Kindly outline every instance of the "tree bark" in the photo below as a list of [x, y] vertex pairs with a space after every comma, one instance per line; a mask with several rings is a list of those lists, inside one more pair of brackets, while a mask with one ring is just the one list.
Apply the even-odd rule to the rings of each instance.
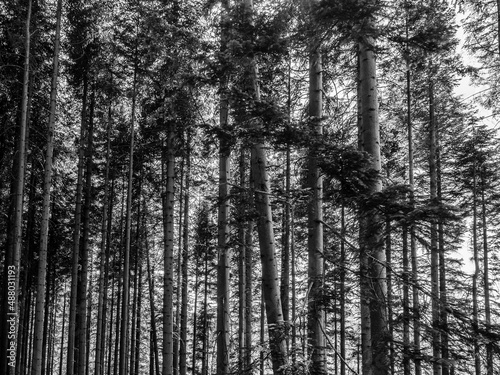
[[[484, 163], [481, 167], [480, 181], [481, 179], [481, 211], [483, 235], [483, 273], [484, 293], [485, 315], [486, 330], [490, 333], [491, 327], [491, 314], [489, 268], [489, 256], [487, 216], [485, 193], [486, 186], [484, 173], [485, 173]], [[489, 341], [486, 345], [486, 367], [487, 375], [493, 375], [493, 345]]]
[[323, 231], [323, 179], [318, 165], [316, 143], [320, 141], [323, 132], [321, 123], [322, 117], [322, 94], [323, 90], [322, 83], [322, 59], [320, 51], [320, 46], [313, 38], [309, 56], [309, 114], [312, 142], [313, 146], [309, 149], [308, 162], [308, 186], [310, 190], [310, 195], [308, 207], [308, 320], [308, 353], [311, 358], [309, 369], [310, 373], [314, 375], [326, 374], [326, 350], [325, 327], [323, 327], [325, 316], [323, 297], [324, 279], [323, 281], [324, 267]]
[[104, 198], [102, 210], [101, 240], [100, 253], [99, 286], [98, 305], [97, 322], [95, 367], [94, 371], [95, 375], [103, 375], [105, 331], [106, 333], [106, 308], [107, 280], [109, 265], [109, 255], [108, 222], [109, 190], [110, 159], [111, 145], [111, 116], [112, 108], [110, 103], [108, 111], [107, 132], [106, 161], [104, 181]]
[[10, 375], [14, 374], [16, 366], [16, 354], [15, 341], [17, 337], [19, 308], [20, 262], [22, 242], [22, 220], [23, 212], [25, 176], [26, 136], [28, 125], [28, 99], [30, 68], [30, 49], [31, 33], [30, 29], [32, 9], [32, 1], [28, 0], [25, 28], [25, 38], [23, 82], [23, 87], [21, 104], [18, 145], [16, 151], [13, 172], [15, 176], [13, 198], [13, 214], [11, 226], [12, 236], [12, 242], [6, 251], [4, 267], [3, 294], [3, 301], [1, 321], [0, 356], [0, 372]]
[[[441, 356], [440, 323], [439, 283], [439, 262], [438, 239], [437, 226], [436, 222], [433, 218], [430, 225], [431, 276], [432, 313], [432, 337], [433, 359], [433, 375], [441, 375], [442, 368], [440, 360]], [[437, 161], [436, 150], [437, 152], [436, 135], [435, 106], [434, 97], [434, 89], [433, 82], [429, 80], [429, 146], [430, 144], [429, 157], [430, 187], [430, 197], [432, 205], [437, 205]]]
[[77, 181], [75, 197], [75, 220], [73, 232], [73, 243], [72, 266], [71, 281], [70, 307], [68, 337], [67, 374], [72, 375], [75, 373], [76, 365], [75, 355], [76, 341], [77, 298], [79, 280], [78, 282], [80, 255], [80, 236], [81, 230], [82, 208], [84, 158], [85, 145], [87, 142], [87, 108], [88, 80], [85, 76], [83, 84], [83, 92], [81, 116], [81, 126], [78, 156], [78, 160]]
[[[375, 208], [368, 208], [362, 207], [360, 219], [361, 290], [362, 338], [362, 358], [364, 375], [386, 375], [389, 371], [388, 344], [390, 339], [387, 327], [387, 305], [386, 262], [382, 236], [382, 221], [380, 215]], [[359, 78], [360, 108], [361, 112], [360, 143], [361, 149], [371, 155], [371, 169], [380, 174], [381, 169], [377, 85], [376, 79], [375, 40], [371, 35], [363, 35], [359, 43]], [[382, 191], [382, 183], [379, 176], [368, 188], [370, 195]], [[367, 19], [366, 23], [370, 24], [374, 21]]]
[[167, 125], [167, 138], [165, 156], [166, 171], [163, 172], [166, 181], [163, 202], [164, 238], [164, 287], [163, 310], [163, 366], [162, 375], [172, 375], [173, 371], [173, 296], [174, 290], [173, 286], [174, 282], [173, 269], [174, 258], [173, 254], [174, 228], [174, 180], [175, 176], [174, 163], [174, 125], [170, 121]]
[[133, 79], [132, 108], [130, 130], [129, 164], [128, 169], [127, 196], [126, 212], [125, 235], [124, 261], [123, 272], [123, 289], [121, 313], [120, 351], [119, 356], [119, 375], [124, 375], [129, 373], [128, 364], [129, 317], [130, 275], [130, 259], [131, 237], [131, 221], [132, 199], [133, 174], [134, 166], [135, 119], [137, 87], [137, 49], [136, 47], [135, 56]]
[[[217, 375], [226, 375], [229, 371], [229, 319], [230, 315], [229, 304], [229, 277], [230, 255], [228, 246], [229, 234], [229, 209], [230, 205], [229, 198], [230, 160], [230, 146], [223, 134], [219, 141], [220, 145], [219, 158], [218, 219], [218, 248], [217, 283]], [[228, 125], [228, 115], [229, 105], [227, 85], [228, 78], [224, 72], [220, 84], [219, 115], [220, 128], [224, 133]], [[225, 19], [229, 10], [229, 2], [225, 0], [222, 2], [223, 8], [223, 19], [221, 23], [221, 51], [225, 53], [228, 35], [228, 31]]]
[[58, 0], [57, 4], [56, 19], [56, 31], [54, 43], [53, 69], [51, 85], [50, 102], [50, 109], [47, 140], [47, 146], [45, 158], [42, 212], [40, 235], [40, 247], [38, 265], [37, 288], [35, 318], [33, 359], [31, 375], [40, 375], [42, 368], [43, 323], [45, 318], [44, 312], [46, 303], [45, 299], [48, 239], [51, 199], [51, 191], [53, 170], [52, 167], [53, 162], [54, 134], [56, 111], [57, 83], [58, 79], [61, 19], [62, 7], [62, 0]]

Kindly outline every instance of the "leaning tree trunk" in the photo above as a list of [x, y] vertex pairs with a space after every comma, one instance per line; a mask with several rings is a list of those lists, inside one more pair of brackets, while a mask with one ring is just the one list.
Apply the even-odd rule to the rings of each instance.
[[[361, 279], [362, 349], [363, 375], [385, 375], [389, 373], [388, 344], [390, 340], [387, 327], [387, 316], [386, 307], [387, 294], [385, 256], [382, 237], [383, 222], [376, 208], [361, 207], [360, 216], [360, 251]], [[360, 133], [360, 148], [371, 156], [371, 169], [379, 174], [381, 170], [380, 147], [375, 51], [375, 39], [370, 35], [363, 35], [359, 42], [359, 75]], [[376, 194], [382, 190], [382, 183], [379, 177], [368, 185], [368, 194]], [[368, 24], [374, 21], [367, 19]]]
[[[263, 140], [259, 135], [252, 140], [251, 151], [251, 170], [254, 187], [254, 200], [257, 218], [257, 227], [261, 257], [262, 273], [262, 288], [267, 320], [267, 325], [273, 371], [275, 375], [284, 374], [287, 363], [287, 356], [285, 334], [286, 330], [281, 306], [280, 291], [278, 283], [279, 277], [275, 255], [276, 249], [270, 198], [270, 184], [267, 172], [267, 162], [266, 147]], [[250, 56], [246, 69], [249, 77], [249, 90], [256, 104], [261, 101], [257, 64], [254, 56]], [[253, 0], [244, 0], [244, 10], [247, 24], [252, 25]], [[257, 120], [251, 119], [251, 127], [255, 134], [261, 133], [261, 123]]]
[[54, 45], [53, 70], [52, 75], [50, 99], [50, 109], [47, 140], [47, 147], [45, 159], [45, 171], [43, 191], [42, 216], [40, 234], [40, 251], [39, 251], [36, 301], [33, 356], [32, 363], [32, 375], [40, 375], [42, 368], [42, 354], [43, 332], [44, 313], [46, 301], [45, 299], [48, 239], [50, 212], [52, 179], [53, 171], [54, 127], [55, 129], [56, 105], [57, 88], [59, 61], [60, 37], [62, 4], [62, 0], [58, 0], [56, 15], [56, 31]]

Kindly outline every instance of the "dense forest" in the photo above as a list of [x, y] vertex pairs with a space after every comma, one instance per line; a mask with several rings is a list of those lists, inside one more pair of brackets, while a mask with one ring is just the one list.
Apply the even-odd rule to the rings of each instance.
[[407, 375], [500, 374], [500, 162], [498, 124], [500, 117], [500, 1], [485, 0], [1, 0], [0, 5], [0, 375], [137, 375], [320, 374]]

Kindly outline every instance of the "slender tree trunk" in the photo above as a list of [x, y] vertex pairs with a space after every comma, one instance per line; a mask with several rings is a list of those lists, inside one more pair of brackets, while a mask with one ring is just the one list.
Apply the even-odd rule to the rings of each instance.
[[182, 259], [181, 267], [182, 279], [180, 326], [180, 344], [179, 367], [179, 375], [187, 375], [187, 321], [188, 315], [187, 311], [188, 303], [188, 272], [189, 250], [189, 224], [190, 184], [191, 152], [190, 148], [191, 138], [191, 132], [189, 128], [187, 131], [186, 164], [185, 190], [184, 193], [184, 213], [183, 236]]
[[[415, 227], [414, 223], [410, 223], [409, 229], [410, 241], [411, 272], [412, 290], [413, 337], [413, 350], [416, 354], [414, 357], [415, 370], [415, 375], [422, 375], [420, 355], [420, 314], [419, 299], [418, 276], [418, 265], [416, 244]], [[410, 205], [413, 209], [415, 205], [414, 188], [414, 168], [413, 145], [413, 131], [411, 117], [411, 85], [410, 62], [411, 61], [407, 60], [406, 83], [407, 109], [407, 126], [408, 148], [408, 170], [410, 190]], [[408, 36], [408, 26], [406, 30]]]
[[95, 85], [92, 89], [89, 117], [89, 122], [87, 138], [86, 157], [86, 165], [84, 195], [82, 243], [80, 247], [80, 254], [79, 271], [77, 291], [77, 309], [75, 333], [75, 346], [78, 352], [77, 361], [77, 369], [78, 375], [86, 375], [87, 363], [87, 346], [89, 341], [87, 335], [87, 302], [89, 286], [88, 266], [90, 227], [90, 212], [93, 199], [92, 192], [92, 185], [93, 163], [92, 159], [93, 153], [93, 136], [95, 100]]
[[63, 304], [62, 315], [61, 336], [60, 347], [59, 364], [59, 368], [58, 375], [62, 375], [63, 364], [64, 342], [65, 331], [66, 317], [67, 291], [66, 293], [66, 283], [64, 284], [63, 295]]
[[315, 142], [319, 142], [323, 133], [321, 121], [322, 117], [322, 58], [319, 50], [320, 46], [313, 40], [313, 45], [309, 53], [309, 114], [313, 145], [309, 150], [308, 163], [308, 185], [311, 190], [311, 195], [308, 207], [308, 314], [308, 349], [311, 360], [309, 371], [314, 375], [326, 374], [326, 343], [323, 324], [325, 320], [323, 289], [324, 258], [323, 239], [323, 178], [318, 166], [317, 153]]
[[473, 168], [473, 197], [472, 195], [473, 203], [473, 221], [472, 225], [473, 247], [473, 251], [474, 269], [472, 289], [473, 305], [473, 314], [472, 318], [473, 326], [474, 358], [474, 363], [475, 375], [481, 375], [481, 362], [479, 342], [478, 337], [479, 325], [478, 302], [478, 281], [480, 272], [479, 261], [479, 256], [477, 234], [477, 182], [476, 161], [474, 155]]
[[19, 307], [20, 261], [22, 242], [22, 219], [23, 213], [26, 145], [26, 136], [28, 124], [27, 118], [28, 112], [28, 98], [30, 58], [30, 43], [31, 33], [30, 28], [32, 8], [32, 1], [28, 0], [25, 28], [25, 48], [22, 97], [18, 144], [15, 156], [14, 173], [15, 177], [13, 198], [14, 206], [12, 224], [12, 242], [6, 251], [3, 286], [3, 302], [1, 319], [0, 358], [0, 372], [9, 375], [14, 375], [16, 366], [16, 350], [15, 343], [17, 336]]
[[[387, 314], [386, 310], [387, 290], [385, 255], [382, 238], [382, 221], [376, 209], [362, 207], [360, 221], [361, 285], [361, 297], [363, 364], [363, 375], [386, 375], [389, 371], [388, 344], [390, 339], [387, 327]], [[381, 170], [380, 149], [380, 140], [378, 116], [378, 108], [375, 51], [374, 53], [375, 39], [369, 35], [364, 35], [361, 39], [359, 45], [359, 84], [361, 117], [360, 140], [361, 149], [372, 157], [371, 168], [379, 174]], [[382, 182], [378, 177], [369, 187], [369, 192], [373, 194], [382, 191]], [[374, 22], [369, 18], [366, 22]]]
[[[483, 235], [483, 272], [484, 294], [485, 316], [486, 331], [491, 332], [491, 314], [490, 291], [489, 262], [488, 230], [487, 219], [487, 212], [485, 194], [486, 185], [485, 182], [485, 167], [483, 163], [481, 167], [481, 173], [480, 177], [481, 181], [481, 211]], [[493, 375], [493, 345], [489, 341], [486, 345], [486, 365], [487, 375]]]
[[[252, 343], [253, 313], [252, 315], [253, 307], [253, 271], [254, 267], [253, 256], [253, 234], [254, 224], [253, 220], [249, 219], [247, 225], [245, 236], [245, 278], [246, 276], [245, 285], [245, 305], [246, 309], [245, 314], [245, 349], [244, 368], [246, 369], [245, 373], [248, 375], [252, 375], [253, 371], [252, 360]], [[247, 198], [246, 208], [251, 207], [253, 202], [252, 194], [249, 193], [254, 189], [251, 183], [245, 184], [248, 188], [246, 196]], [[245, 156], [247, 150], [243, 150], [244, 159], [247, 160]]]
[[341, 206], [341, 238], [340, 265], [341, 268], [340, 273], [340, 335], [340, 353], [341, 357], [340, 368], [340, 375], [346, 375], [346, 366], [345, 362], [346, 354], [346, 289], [345, 285], [346, 279], [346, 261], [345, 238], [346, 234], [345, 211], [345, 205], [342, 199]]
[[409, 293], [409, 265], [408, 232], [408, 227], [404, 223], [402, 236], [403, 242], [402, 250], [403, 274], [403, 322], [403, 369], [404, 375], [410, 375], [411, 370], [410, 357], [410, 353], [409, 349], [410, 345], [410, 316]]
[[141, 327], [142, 321], [141, 316], [142, 318], [142, 287], [143, 283], [142, 270], [142, 259], [143, 258], [139, 257], [139, 266], [137, 276], [139, 278], [138, 285], [138, 294], [137, 309], [136, 332], [136, 338], [135, 336], [136, 343], [135, 348], [135, 352], [130, 354], [135, 357], [134, 368], [134, 374], [139, 374], [140, 357], [141, 349], [141, 342], [142, 332]]
[[[230, 316], [229, 301], [229, 275], [230, 255], [228, 246], [229, 234], [229, 209], [230, 205], [229, 198], [230, 160], [230, 146], [227, 140], [222, 137], [220, 139], [219, 163], [218, 220], [218, 255], [217, 278], [217, 375], [226, 375], [229, 371], [229, 320]], [[228, 78], [225, 74], [221, 79], [220, 86], [219, 118], [220, 126], [223, 131], [227, 128], [228, 123], [229, 100], [227, 86]], [[223, 19], [221, 23], [221, 50], [225, 53], [228, 34], [228, 27], [225, 19], [229, 10], [229, 2], [224, 0], [222, 4], [224, 9]]]
[[[134, 64], [133, 82], [132, 105], [130, 132], [129, 165], [128, 169], [127, 198], [126, 212], [125, 235], [124, 262], [123, 275], [123, 289], [121, 315], [120, 349], [119, 358], [119, 375], [125, 375], [129, 373], [128, 364], [129, 316], [130, 276], [130, 259], [131, 237], [131, 221], [132, 199], [133, 173], [134, 166], [135, 118], [136, 105], [137, 85], [137, 60]], [[137, 47], [135, 53], [137, 56]]]
[[[393, 337], [394, 330], [393, 317], [393, 310], [392, 306], [393, 302], [393, 295], [392, 290], [393, 286], [392, 273], [393, 268], [392, 259], [392, 249], [391, 226], [390, 219], [386, 217], [385, 224], [385, 244], [386, 260], [389, 271], [387, 274], [387, 304], [388, 326], [389, 333], [390, 337]], [[390, 374], [395, 374], [395, 351], [394, 342], [391, 340], [389, 343], [389, 358], [390, 362], [389, 366], [390, 370]], [[389, 174], [387, 171], [387, 176], [389, 180]]]
[[[440, 360], [441, 356], [440, 323], [439, 285], [439, 261], [438, 240], [437, 225], [435, 220], [432, 220], [430, 233], [431, 269], [431, 283], [432, 305], [432, 337], [433, 359], [433, 375], [441, 375], [442, 368]], [[429, 157], [430, 185], [430, 194], [431, 204], [438, 205], [437, 186], [437, 160], [436, 127], [435, 114], [434, 91], [433, 82], [429, 81], [429, 142], [430, 146]]]
[[43, 327], [45, 304], [45, 299], [48, 239], [51, 200], [52, 170], [54, 141], [54, 134], [56, 110], [57, 83], [58, 79], [60, 35], [62, 6], [62, 0], [58, 0], [57, 4], [56, 21], [56, 32], [54, 44], [53, 71], [52, 75], [50, 99], [50, 110], [47, 139], [47, 148], [45, 158], [45, 170], [43, 192], [42, 214], [40, 234], [40, 250], [38, 256], [38, 266], [37, 287], [35, 321], [35, 345], [33, 350], [32, 369], [31, 375], [41, 375], [43, 331]]
[[192, 375], [196, 375], [198, 372], [198, 368], [196, 365], [197, 360], [198, 348], [197, 344], [198, 324], [198, 300], [199, 286], [200, 264], [200, 256], [195, 256], [195, 278], [194, 293], [193, 316], [193, 323], [192, 344], [193, 342], [191, 361]]
[[97, 322], [96, 343], [96, 348], [95, 367], [94, 371], [95, 375], [103, 375], [104, 363], [104, 347], [106, 327], [106, 296], [108, 279], [107, 281], [109, 265], [109, 252], [107, 251], [109, 247], [108, 232], [108, 222], [109, 190], [110, 159], [111, 145], [111, 117], [112, 107], [110, 102], [108, 111], [107, 132], [106, 161], [104, 181], [104, 198], [102, 211], [101, 240], [100, 253], [99, 288]]
[[158, 344], [157, 332], [156, 323], [155, 310], [154, 293], [153, 295], [154, 287], [150, 259], [148, 241], [148, 235], [146, 231], [145, 235], [146, 253], [147, 268], [148, 276], [148, 288], [150, 305], [151, 319], [151, 325], [152, 341], [154, 357], [155, 370], [154, 375], [160, 375], [159, 361]]
[[[291, 186], [291, 144], [287, 142], [285, 156], [286, 161], [285, 170], [285, 195], [283, 225], [283, 236], [282, 241], [283, 247], [281, 257], [281, 274], [280, 297], [282, 302], [283, 316], [286, 326], [287, 331], [286, 338], [286, 343], [287, 351], [290, 352], [290, 311], [290, 240], [291, 198], [290, 200]], [[287, 113], [288, 119], [287, 126], [287, 130], [291, 132], [291, 103], [292, 97], [291, 78], [292, 74], [291, 69], [291, 55], [288, 60], [287, 83]]]
[[[442, 368], [442, 375], [450, 375], [449, 354], [448, 319], [447, 304], [446, 267], [444, 231], [444, 223], [442, 218], [439, 218], [438, 223], [438, 240], [439, 262], [439, 285], [440, 315], [441, 343], [443, 363]], [[437, 198], [440, 203], [442, 200], [442, 184], [441, 161], [441, 154], [439, 142], [439, 135], [437, 132], [436, 137], [436, 145], [437, 189]]]
[[203, 313], [203, 333], [202, 352], [202, 356], [201, 360], [202, 362], [202, 366], [201, 375], [208, 375], [208, 334], [209, 336], [208, 327], [208, 261], [208, 255], [205, 255], [204, 260], [205, 263], [204, 268], [204, 290]]
[[291, 215], [291, 239], [290, 247], [291, 267], [291, 320], [292, 324], [291, 335], [292, 364], [294, 369], [297, 362], [297, 354], [298, 350], [297, 339], [297, 306], [296, 270], [296, 255], [295, 251], [294, 230], [294, 212], [292, 206]]
[[178, 223], [178, 234], [177, 238], [178, 242], [178, 247], [176, 263], [176, 286], [177, 284], [175, 300], [177, 301], [175, 308], [174, 323], [173, 354], [175, 354], [173, 358], [173, 367], [174, 375], [179, 375], [179, 355], [176, 354], [179, 353], [180, 331], [180, 318], [181, 302], [182, 280], [182, 274], [181, 267], [182, 259], [183, 227], [184, 222], [183, 221], [184, 210], [183, 210], [185, 179], [184, 180], [185, 164], [185, 158], [183, 155], [179, 167], [180, 172], [179, 175], [180, 187], [178, 197], [179, 195]]
[[[267, 325], [274, 375], [284, 374], [287, 362], [287, 356], [285, 334], [286, 330], [282, 311], [278, 281], [279, 277], [277, 269], [275, 254], [275, 243], [270, 198], [270, 184], [267, 172], [267, 164], [266, 147], [261, 139], [252, 140], [251, 153], [251, 172], [254, 185], [255, 205], [257, 216], [257, 226], [261, 256], [263, 295], [266, 309]], [[248, 63], [247, 72], [250, 77], [251, 86], [250, 91], [256, 103], [261, 101], [258, 77], [258, 70], [255, 58], [251, 56]], [[253, 0], [244, 0], [244, 7], [247, 22], [252, 26]], [[258, 132], [261, 125], [254, 121], [252, 128]]]
[[164, 251], [164, 288], [163, 311], [163, 370], [162, 375], [172, 375], [173, 371], [173, 294], [174, 290], [173, 267], [174, 259], [173, 255], [174, 227], [174, 179], [175, 175], [174, 164], [174, 124], [168, 122], [167, 127], [167, 140], [165, 160], [166, 168], [166, 172], [163, 173], [166, 180], [163, 205], [164, 233], [165, 250]]

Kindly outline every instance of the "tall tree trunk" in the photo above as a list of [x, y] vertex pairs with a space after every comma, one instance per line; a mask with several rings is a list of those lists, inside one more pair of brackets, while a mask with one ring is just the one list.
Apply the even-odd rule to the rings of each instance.
[[84, 163], [84, 153], [88, 135], [87, 132], [87, 108], [88, 80], [85, 75], [83, 86], [83, 92], [81, 116], [81, 124], [80, 139], [78, 155], [78, 163], [77, 180], [75, 198], [75, 220], [73, 232], [73, 245], [71, 281], [70, 308], [69, 320], [68, 339], [67, 375], [74, 375], [76, 368], [75, 349], [77, 345], [76, 340], [77, 299], [78, 289], [78, 282], [80, 255], [80, 241], [82, 210], [83, 181]]
[[[440, 323], [439, 285], [439, 261], [438, 240], [437, 225], [434, 219], [431, 222], [430, 234], [431, 270], [432, 317], [432, 337], [433, 359], [433, 375], [441, 375], [442, 368], [440, 360], [441, 356]], [[435, 105], [434, 100], [434, 85], [432, 81], [429, 82], [429, 142], [430, 146], [429, 155], [430, 187], [430, 197], [432, 205], [438, 205], [437, 186], [437, 158], [436, 154], [437, 150], [436, 137]]]
[[131, 222], [132, 200], [133, 173], [134, 165], [135, 119], [137, 88], [137, 47], [136, 45], [133, 79], [132, 108], [130, 130], [129, 164], [128, 169], [127, 198], [126, 211], [125, 238], [123, 276], [123, 289], [121, 315], [120, 350], [119, 356], [119, 375], [124, 375], [129, 373], [128, 365], [129, 315], [130, 277], [130, 259], [131, 237]]
[[311, 361], [309, 370], [311, 374], [316, 375], [326, 374], [326, 343], [323, 326], [325, 319], [323, 288], [324, 259], [323, 238], [323, 179], [318, 164], [316, 147], [314, 143], [319, 142], [322, 136], [322, 94], [323, 90], [322, 83], [322, 59], [320, 51], [320, 46], [313, 38], [309, 56], [309, 115], [313, 146], [309, 149], [308, 162], [308, 184], [311, 194], [308, 206], [308, 318], [307, 326], [308, 330], [308, 350]]
[[[450, 375], [449, 354], [448, 321], [447, 305], [446, 268], [444, 229], [444, 220], [440, 217], [438, 221], [438, 241], [439, 263], [439, 288], [440, 314], [441, 346], [443, 363], [442, 368], [442, 375]], [[437, 198], [440, 203], [442, 200], [442, 183], [441, 160], [441, 154], [439, 140], [439, 134], [437, 131], [436, 138], [436, 157], [437, 179]]]
[[146, 254], [148, 285], [148, 289], [150, 305], [151, 323], [152, 342], [153, 348], [154, 357], [155, 371], [153, 375], [160, 375], [158, 344], [155, 312], [154, 291], [154, 287], [150, 259], [148, 241], [148, 235], [146, 231], [145, 236]]
[[[109, 187], [109, 182], [111, 150], [111, 120], [112, 106], [111, 102], [108, 109], [107, 132], [106, 159], [104, 182], [104, 197], [102, 211], [101, 240], [100, 253], [99, 286], [97, 322], [95, 367], [94, 371], [95, 375], [103, 375], [104, 363], [104, 349], [106, 326], [106, 312], [107, 288], [109, 271], [109, 253], [108, 211], [110, 190]], [[111, 213], [110, 211], [109, 220], [111, 220]]]
[[473, 167], [473, 193], [472, 197], [473, 201], [473, 221], [472, 225], [473, 247], [474, 273], [472, 279], [473, 314], [472, 318], [474, 338], [473, 336], [474, 348], [474, 363], [475, 375], [481, 375], [481, 362], [479, 342], [478, 338], [479, 324], [478, 301], [478, 281], [480, 272], [477, 233], [477, 179], [477, 172], [476, 170], [477, 166], [474, 154]]
[[[376, 209], [362, 207], [360, 219], [361, 289], [361, 296], [363, 368], [363, 375], [386, 375], [389, 371], [388, 344], [390, 339], [387, 327], [387, 316], [386, 307], [387, 294], [385, 256], [382, 238], [382, 221]], [[375, 40], [371, 35], [363, 35], [359, 42], [359, 86], [361, 114], [360, 141], [361, 149], [369, 154], [372, 158], [371, 165], [372, 170], [380, 173], [381, 169], [377, 87], [376, 77]], [[382, 190], [382, 181], [378, 178], [369, 185], [369, 193], [374, 194]], [[367, 24], [373, 23], [373, 19], [366, 19]]]
[[[251, 150], [251, 170], [254, 187], [255, 206], [257, 215], [257, 227], [261, 257], [263, 294], [266, 312], [268, 333], [270, 346], [273, 371], [275, 375], [284, 374], [287, 362], [287, 357], [285, 334], [286, 330], [283, 318], [278, 280], [277, 262], [275, 257], [276, 249], [270, 199], [270, 183], [267, 172], [267, 164], [266, 147], [262, 139], [258, 137], [252, 141]], [[258, 77], [258, 70], [254, 55], [250, 57], [246, 68], [250, 83], [249, 91], [252, 95], [255, 103], [259, 103], [261, 99]], [[253, 5], [253, 0], [244, 0], [244, 10], [247, 24], [252, 25]], [[261, 125], [257, 119], [251, 126], [258, 135]]]
[[182, 278], [180, 326], [180, 342], [179, 365], [179, 375], [187, 375], [187, 325], [188, 289], [188, 272], [189, 250], [189, 221], [190, 187], [191, 149], [191, 130], [187, 128], [186, 165], [186, 171], [184, 195], [184, 212], [183, 235], [182, 260], [181, 267]]
[[[490, 332], [491, 328], [491, 315], [490, 292], [489, 267], [488, 240], [487, 214], [485, 194], [486, 185], [484, 179], [485, 167], [482, 163], [480, 176], [481, 184], [481, 211], [483, 235], [483, 273], [484, 293], [485, 315], [486, 332]], [[491, 342], [486, 343], [486, 365], [487, 375], [493, 375], [493, 346]]]
[[28, 0], [25, 28], [25, 48], [22, 97], [18, 144], [15, 157], [14, 172], [15, 177], [13, 201], [12, 236], [12, 242], [6, 251], [4, 273], [3, 287], [1, 324], [0, 353], [0, 372], [10, 375], [14, 374], [16, 366], [16, 351], [15, 342], [17, 337], [19, 292], [20, 278], [20, 259], [22, 243], [22, 223], [24, 196], [24, 190], [26, 143], [28, 104], [29, 73], [30, 63], [30, 43], [31, 33], [30, 29], [32, 6], [32, 1]]
[[75, 346], [78, 352], [77, 363], [77, 371], [78, 375], [86, 375], [87, 363], [87, 346], [89, 341], [87, 335], [87, 314], [88, 282], [89, 278], [88, 271], [88, 266], [90, 227], [90, 212], [93, 199], [92, 192], [92, 183], [93, 163], [92, 159], [93, 153], [93, 138], [94, 120], [95, 98], [95, 85], [93, 85], [91, 97], [89, 116], [89, 122], [87, 138], [86, 157], [86, 165], [84, 195], [83, 220], [82, 242], [80, 248], [80, 254], [79, 271], [77, 291], [77, 309], [75, 333]]
[[52, 177], [53, 173], [52, 167], [53, 161], [54, 135], [56, 108], [57, 86], [59, 66], [60, 33], [61, 25], [62, 0], [58, 0], [57, 4], [56, 19], [56, 31], [54, 43], [53, 69], [51, 85], [50, 102], [50, 110], [47, 139], [47, 146], [45, 158], [45, 170], [43, 190], [42, 216], [40, 234], [40, 250], [38, 256], [38, 269], [35, 320], [34, 344], [31, 375], [40, 375], [42, 367], [43, 322], [44, 320], [46, 279], [47, 265], [47, 257], [51, 196]]
[[205, 255], [204, 260], [205, 265], [204, 266], [204, 290], [203, 313], [203, 333], [202, 352], [202, 356], [201, 360], [202, 362], [202, 366], [201, 375], [208, 375], [208, 334], [209, 336], [208, 327], [208, 265], [209, 261], [208, 259], [208, 255]]
[[174, 124], [170, 122], [166, 124], [167, 128], [167, 138], [164, 164], [166, 164], [166, 171], [163, 171], [164, 179], [166, 179], [163, 201], [164, 239], [164, 287], [163, 310], [163, 366], [162, 375], [172, 375], [173, 371], [173, 295], [174, 291], [173, 268], [174, 258], [173, 254], [174, 228], [174, 179], [175, 175], [174, 164]]
[[[230, 205], [229, 198], [230, 160], [230, 146], [227, 140], [222, 137], [220, 138], [219, 163], [218, 214], [218, 254], [217, 277], [217, 375], [226, 375], [229, 371], [229, 319], [230, 315], [229, 304], [229, 276], [230, 256], [228, 244], [229, 238], [229, 209]], [[225, 73], [221, 78], [220, 87], [219, 112], [220, 128], [224, 131], [227, 129], [228, 123], [229, 102], [227, 84], [228, 78]], [[223, 19], [221, 22], [221, 51], [225, 52], [227, 47], [228, 29], [226, 18], [229, 11], [229, 2], [225, 0], [222, 2], [223, 10]]]
[[340, 375], [346, 375], [346, 365], [345, 361], [346, 355], [346, 289], [345, 285], [346, 281], [346, 259], [345, 238], [346, 234], [345, 211], [345, 205], [342, 198], [341, 207], [341, 241], [340, 245], [341, 249], [340, 254], [340, 301], [340, 353], [341, 357], [340, 370]]
[[61, 338], [60, 345], [59, 364], [59, 368], [58, 375], [62, 375], [63, 367], [63, 363], [64, 341], [65, 332], [66, 316], [66, 308], [67, 300], [66, 283], [64, 283], [63, 296], [63, 306], [62, 313]]
[[[393, 295], [392, 291], [393, 285], [392, 273], [393, 269], [392, 258], [392, 245], [391, 226], [390, 219], [386, 216], [385, 223], [385, 241], [386, 263], [389, 270], [387, 274], [387, 305], [388, 325], [388, 329], [390, 337], [393, 337], [394, 332], [393, 315], [393, 310], [392, 306], [393, 302]], [[389, 364], [390, 374], [395, 374], [395, 351], [394, 342], [391, 340], [389, 343], [389, 358], [390, 362]], [[387, 171], [387, 177], [389, 180], [389, 174]]]
[[[414, 223], [410, 223], [409, 229], [410, 241], [411, 272], [412, 290], [412, 303], [413, 325], [413, 350], [416, 354], [414, 357], [415, 375], [422, 375], [420, 348], [420, 317], [418, 277], [418, 264], [416, 244], [415, 227]], [[414, 182], [413, 131], [411, 117], [411, 83], [410, 62], [408, 57], [406, 70], [407, 124], [408, 150], [408, 170], [410, 190], [410, 205], [413, 210], [415, 205]], [[408, 39], [408, 26], [406, 29]]]

